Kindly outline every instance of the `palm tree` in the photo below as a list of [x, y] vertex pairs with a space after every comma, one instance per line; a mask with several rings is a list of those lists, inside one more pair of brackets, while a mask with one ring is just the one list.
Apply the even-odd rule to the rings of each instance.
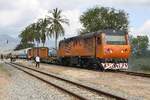
[[34, 40], [34, 34], [32, 32], [31, 25], [28, 26], [23, 30], [19, 36], [21, 38], [21, 42], [25, 42], [23, 43], [28, 42], [33, 42]]
[[52, 14], [52, 16], [48, 16], [47, 21], [47, 23], [49, 27], [48, 26], [48, 31], [47, 31], [49, 36], [52, 37], [56, 38], [55, 39], [55, 48], [57, 51], [57, 41], [59, 36], [64, 36], [65, 32], [62, 24], [66, 24], [69, 25], [69, 20], [65, 18], [62, 16], [61, 17], [62, 12], [63, 11], [58, 9], [58, 8], [56, 8], [51, 11], [48, 12], [51, 14]]
[[41, 41], [43, 45], [43, 47], [44, 47], [46, 40], [46, 35], [42, 33], [41, 36]]
[[46, 30], [46, 27], [45, 20], [41, 19], [39, 20], [35, 23], [33, 23], [28, 26], [23, 30], [19, 36], [21, 38], [21, 42], [25, 42], [23, 43], [27, 42], [25, 43], [30, 42], [35, 42], [36, 41], [38, 47], [38, 45], [41, 41], [43, 43], [43, 47], [44, 46], [46, 39], [46, 32], [45, 34]]
[[46, 18], [43, 19], [39, 19], [39, 21], [37, 23], [39, 24], [40, 28], [39, 32], [40, 30], [40, 38], [43, 45], [43, 48], [46, 41], [46, 31], [47, 25]]
[[34, 32], [34, 39], [37, 43], [37, 48], [40, 42], [41, 42], [40, 35], [40, 30], [41, 28], [39, 23], [34, 23], [36, 24], [33, 24], [32, 28]]

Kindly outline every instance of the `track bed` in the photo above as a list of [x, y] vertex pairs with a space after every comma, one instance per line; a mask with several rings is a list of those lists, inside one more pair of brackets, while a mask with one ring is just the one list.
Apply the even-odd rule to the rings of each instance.
[[[150, 78], [141, 77], [137, 76], [129, 75], [120, 73], [104, 72], [100, 72], [96, 71], [88, 70], [77, 68], [67, 67], [55, 65], [41, 64], [40, 70], [43, 70], [48, 71], [53, 73], [58, 74], [65, 77], [69, 77], [70, 78], [79, 80], [80, 82], [93, 84], [96, 87], [109, 91], [113, 93], [116, 93], [120, 95], [129, 95], [134, 97], [137, 99], [145, 99], [149, 100], [150, 99], [149, 94], [150, 96]], [[31, 67], [34, 67], [35, 65], [26, 61], [20, 61], [16, 62], [24, 65], [27, 65]]]

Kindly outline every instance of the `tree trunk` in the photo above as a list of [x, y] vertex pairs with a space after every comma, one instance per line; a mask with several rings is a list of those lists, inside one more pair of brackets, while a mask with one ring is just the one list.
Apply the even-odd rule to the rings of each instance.
[[55, 40], [55, 48], [57, 51], [57, 37]]
[[39, 47], [38, 49], [39, 45], [39, 42], [37, 42], [37, 51], [36, 56], [39, 56]]
[[56, 37], [55, 35], [55, 48], [57, 51], [57, 40], [58, 36], [57, 38], [57, 33], [55, 33]]

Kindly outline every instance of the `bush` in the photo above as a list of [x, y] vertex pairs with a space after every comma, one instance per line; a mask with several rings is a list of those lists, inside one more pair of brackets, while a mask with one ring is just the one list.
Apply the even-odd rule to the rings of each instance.
[[129, 60], [129, 69], [133, 71], [139, 71], [150, 72], [150, 64], [149, 66], [150, 62], [149, 64], [150, 60], [150, 56], [146, 55], [148, 56], [132, 56]]

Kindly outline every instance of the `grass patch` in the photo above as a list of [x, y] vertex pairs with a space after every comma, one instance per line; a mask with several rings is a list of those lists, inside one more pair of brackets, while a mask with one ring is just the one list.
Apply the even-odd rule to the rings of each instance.
[[138, 57], [131, 57], [129, 60], [129, 69], [133, 71], [137, 71], [148, 72], [150, 73], [150, 57], [146, 57], [142, 56], [143, 57], [138, 56], [140, 57], [136, 56]]
[[3, 64], [0, 64], [0, 75], [4, 75], [11, 76], [9, 72], [5, 69]]

